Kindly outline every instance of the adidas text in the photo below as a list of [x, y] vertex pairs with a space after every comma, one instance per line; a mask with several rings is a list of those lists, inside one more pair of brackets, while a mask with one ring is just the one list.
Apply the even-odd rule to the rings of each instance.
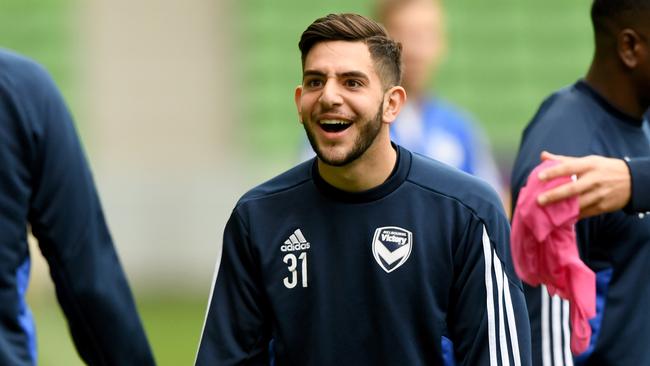
[[311, 244], [307, 243], [295, 243], [297, 244], [293, 244], [283, 245], [281, 247], [281, 251], [284, 252], [291, 252], [296, 251], [309, 249]]

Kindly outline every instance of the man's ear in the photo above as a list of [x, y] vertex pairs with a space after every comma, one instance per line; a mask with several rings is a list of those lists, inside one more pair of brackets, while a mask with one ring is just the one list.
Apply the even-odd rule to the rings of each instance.
[[299, 85], [295, 88], [294, 97], [294, 101], [296, 105], [298, 113], [300, 123], [302, 123], [301, 110], [301, 102], [302, 90], [303, 90], [301, 85]]
[[407, 98], [406, 92], [404, 88], [400, 86], [394, 86], [387, 91], [384, 95], [384, 106], [382, 114], [382, 121], [389, 124], [393, 122], [397, 117], [402, 107], [405, 103]]
[[638, 33], [632, 29], [626, 28], [619, 32], [617, 38], [617, 50], [620, 59], [627, 68], [632, 69], [636, 67], [639, 63], [639, 57], [643, 47], [642, 40]]

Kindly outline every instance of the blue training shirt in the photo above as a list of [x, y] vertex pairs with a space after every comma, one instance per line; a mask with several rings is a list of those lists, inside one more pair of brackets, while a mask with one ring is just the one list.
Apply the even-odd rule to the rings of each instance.
[[250, 191], [239, 200], [225, 228], [221, 260], [211, 294], [196, 363], [202, 365], [327, 365], [442, 365], [445, 339], [453, 341], [456, 361], [460, 365], [530, 365], [529, 328], [521, 285], [514, 273], [509, 250], [509, 225], [498, 196], [485, 182], [440, 163], [398, 147], [397, 165], [386, 183], [361, 193], [344, 192], [328, 184], [320, 177], [315, 159], [307, 161]]
[[88, 166], [76, 134], [71, 117], [55, 85], [45, 70], [32, 61], [5, 50], [0, 50], [0, 365], [33, 365], [37, 363], [35, 328], [24, 298], [29, 279], [30, 255], [27, 243], [27, 229], [28, 223], [48, 263], [58, 300], [65, 314], [76, 347], [82, 359], [89, 365], [153, 365], [154, 361], [130, 291], [112, 242]]
[[[524, 286], [531, 322], [533, 364], [542, 366], [579, 365], [650, 365], [650, 316], [647, 308], [650, 303], [650, 283], [647, 279], [650, 260], [650, 215], [643, 212], [621, 211], [581, 220], [575, 225], [581, 259], [597, 274], [597, 316], [591, 321], [592, 329], [591, 345], [584, 354], [572, 358], [569, 349], [570, 336], [568, 306], [558, 298], [549, 298], [546, 289]], [[650, 132], [647, 121], [627, 116], [609, 103], [584, 81], [579, 81], [573, 85], [557, 92], [544, 101], [539, 110], [524, 132], [512, 175], [513, 204], [532, 169], [540, 163], [541, 150], [570, 156], [601, 155], [610, 157], [631, 159], [633, 170], [633, 200], [639, 203], [638, 207], [645, 205], [650, 194], [647, 171], [640, 171], [650, 156]], [[643, 180], [647, 182], [641, 187], [636, 180]]]

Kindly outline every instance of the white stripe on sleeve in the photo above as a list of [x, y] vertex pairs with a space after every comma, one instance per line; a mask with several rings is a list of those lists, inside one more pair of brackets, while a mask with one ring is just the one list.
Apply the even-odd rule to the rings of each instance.
[[573, 366], [573, 359], [572, 354], [570, 348], [570, 333], [569, 324], [570, 304], [568, 300], [562, 300], [562, 327], [563, 331], [564, 353], [564, 357], [566, 366]]
[[505, 366], [509, 366], [509, 356], [504, 318], [505, 314], [503, 310], [503, 305], [504, 301], [503, 296], [503, 274], [500, 261], [493, 250], [493, 263], [497, 285], [498, 297], [499, 332], [500, 350], [502, 365]]
[[551, 311], [552, 333], [553, 356], [554, 364], [555, 366], [559, 366], [563, 365], [563, 349], [562, 345], [561, 324], [561, 300], [558, 295], [551, 296]]
[[509, 287], [509, 281], [507, 276], [504, 271], [504, 281], [505, 285], [504, 289], [506, 309], [512, 350], [514, 363], [515, 366], [520, 366], [521, 362], [519, 348], [516, 321], [512, 303], [511, 298]]
[[485, 264], [485, 275], [486, 297], [488, 332], [490, 364], [492, 366], [497, 366], [496, 334], [494, 299], [492, 279], [492, 255], [490, 240], [485, 227], [483, 227], [482, 241]]
[[549, 308], [549, 296], [547, 288], [544, 284], [540, 287], [541, 293], [541, 315], [542, 347], [542, 366], [551, 366], [550, 334], [549, 323], [550, 325]]

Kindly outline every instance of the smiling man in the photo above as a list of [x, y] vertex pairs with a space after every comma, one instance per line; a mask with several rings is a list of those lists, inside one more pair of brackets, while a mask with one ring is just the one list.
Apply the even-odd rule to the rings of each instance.
[[299, 165], [243, 195], [235, 207], [225, 229], [222, 256], [213, 285], [196, 365], [445, 365], [454, 359], [461, 365], [528, 365], [530, 361], [530, 338], [522, 287], [514, 274], [508, 250], [509, 226], [496, 193], [485, 183], [445, 165], [415, 154], [390, 142], [389, 129], [407, 98], [401, 85], [401, 46], [389, 38], [382, 26], [360, 15], [338, 14], [318, 19], [303, 32], [299, 45], [302, 54], [303, 82], [295, 91], [295, 100], [301, 121], [317, 157]]

